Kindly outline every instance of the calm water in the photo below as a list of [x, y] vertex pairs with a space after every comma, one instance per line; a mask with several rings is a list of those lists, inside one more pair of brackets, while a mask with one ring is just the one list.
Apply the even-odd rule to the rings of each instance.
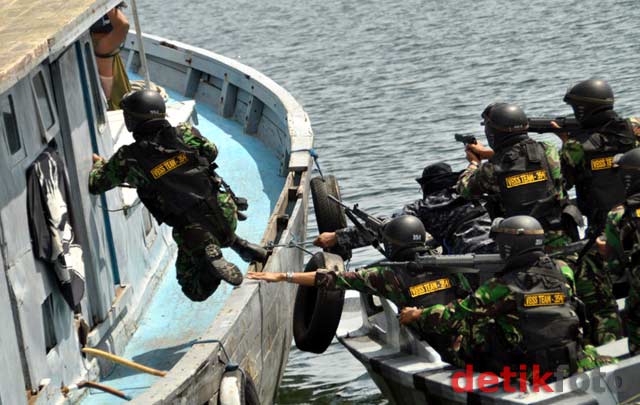
[[[520, 103], [530, 115], [565, 114], [571, 111], [561, 100], [569, 84], [592, 76], [609, 80], [616, 92], [618, 111], [626, 115], [639, 113], [638, 58], [640, 54], [640, 35], [637, 30], [640, 13], [636, 2], [583, 0], [557, 2], [537, 0], [519, 2], [480, 0], [436, 1], [432, 0], [342, 1], [275, 0], [222, 2], [217, 0], [197, 1], [138, 0], [143, 30], [196, 45], [236, 59], [267, 74], [293, 94], [301, 102], [312, 120], [322, 171], [339, 177], [344, 199], [377, 213], [389, 213], [418, 196], [418, 186], [413, 180], [427, 163], [445, 159], [458, 170], [466, 165], [461, 145], [453, 142], [453, 132], [481, 132], [479, 114], [488, 103], [499, 100]], [[333, 344], [324, 356], [312, 355], [292, 350], [279, 397], [279, 404], [318, 403], [386, 403], [360, 365], [338, 344]], [[354, 256], [356, 265], [376, 255], [367, 249]], [[309, 236], [316, 235], [314, 218], [310, 219]]]

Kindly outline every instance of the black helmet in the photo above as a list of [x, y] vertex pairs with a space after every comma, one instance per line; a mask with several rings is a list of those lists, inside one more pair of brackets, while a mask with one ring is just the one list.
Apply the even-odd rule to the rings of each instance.
[[625, 185], [627, 195], [632, 195], [640, 192], [640, 148], [635, 148], [623, 154], [616, 155], [613, 159], [613, 165], [618, 171], [619, 176], [621, 177]]
[[485, 126], [485, 133], [490, 146], [494, 149], [507, 139], [511, 139], [515, 135], [519, 135], [526, 134], [528, 127], [528, 118], [522, 109], [518, 106], [514, 104], [504, 103], [494, 103], [487, 106], [481, 115], [483, 121], [481, 124]]
[[[416, 253], [410, 248], [421, 248], [425, 246], [426, 240], [426, 232], [423, 223], [417, 217], [410, 215], [402, 215], [389, 220], [384, 226], [382, 233], [386, 254], [389, 259], [398, 260], [406, 253], [410, 255]], [[407, 257], [408, 260], [414, 257]]]
[[144, 122], [155, 119], [163, 119], [166, 115], [166, 108], [164, 100], [158, 92], [149, 90], [139, 90], [130, 92], [124, 95], [121, 100], [120, 105], [123, 111], [124, 118], [126, 127], [130, 132], [134, 132], [138, 125]]
[[578, 83], [570, 87], [565, 94], [563, 101], [568, 104], [573, 108], [576, 119], [581, 123], [600, 111], [609, 110], [613, 108], [614, 100], [613, 90], [605, 80], [589, 79]]
[[493, 222], [490, 235], [495, 241], [502, 258], [506, 259], [524, 252], [535, 250], [542, 250], [544, 241], [544, 231], [542, 225], [534, 217], [522, 215], [505, 218], [496, 218]]

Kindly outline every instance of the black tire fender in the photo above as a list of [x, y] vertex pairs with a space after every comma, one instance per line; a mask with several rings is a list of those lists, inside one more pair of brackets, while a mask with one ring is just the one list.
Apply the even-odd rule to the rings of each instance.
[[[296, 297], [293, 316], [293, 332], [295, 343], [299, 350], [316, 353], [323, 353], [329, 346], [335, 334], [341, 317], [344, 301], [344, 290], [328, 290], [323, 288], [299, 286]], [[341, 257], [335, 254], [324, 252], [317, 252], [305, 266], [305, 272], [313, 272], [320, 268], [324, 268], [339, 271], [344, 271], [344, 262]]]
[[[343, 208], [338, 204], [328, 198], [329, 195], [341, 200], [339, 185], [334, 175], [328, 175], [323, 178], [319, 176], [311, 179], [310, 185], [315, 215], [319, 233], [328, 232], [333, 232], [347, 227], [346, 217]], [[324, 251], [337, 254], [345, 260], [351, 259], [351, 250], [347, 248], [339, 246], [327, 248]]]

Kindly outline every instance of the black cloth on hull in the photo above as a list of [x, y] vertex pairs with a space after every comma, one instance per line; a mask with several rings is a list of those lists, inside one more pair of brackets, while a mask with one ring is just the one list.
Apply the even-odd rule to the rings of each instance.
[[28, 219], [33, 249], [35, 257], [49, 264], [55, 272], [63, 297], [72, 310], [79, 305], [84, 294], [85, 280], [82, 258], [82, 251], [79, 245], [75, 244], [75, 237], [72, 227], [72, 218], [69, 208], [68, 196], [70, 187], [64, 163], [54, 147], [48, 147], [35, 161], [27, 172], [27, 203], [29, 215]]

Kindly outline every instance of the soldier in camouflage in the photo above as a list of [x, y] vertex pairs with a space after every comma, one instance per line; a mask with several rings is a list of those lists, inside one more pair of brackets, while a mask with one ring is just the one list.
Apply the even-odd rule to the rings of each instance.
[[[561, 153], [562, 168], [566, 187], [569, 189], [575, 186], [578, 206], [588, 219], [587, 236], [593, 240], [604, 231], [607, 212], [625, 199], [624, 186], [621, 180], [612, 169], [613, 156], [622, 153], [640, 145], [640, 122], [637, 118], [623, 119], [613, 110], [614, 94], [608, 83], [603, 80], [589, 79], [578, 83], [568, 89], [563, 101], [571, 106], [580, 125], [580, 130], [558, 134], [563, 142]], [[613, 292], [612, 275], [606, 265], [593, 249], [589, 251], [578, 265], [576, 272], [577, 290], [592, 315], [593, 332], [591, 338], [595, 344], [604, 344], [622, 337], [622, 326]]]
[[[420, 186], [423, 193], [423, 197], [405, 206], [400, 213], [393, 215], [411, 215], [420, 219], [433, 240], [429, 242], [430, 246], [442, 246], [443, 254], [488, 253], [495, 253], [495, 244], [489, 236], [491, 220], [483, 206], [479, 203], [469, 201], [460, 197], [453, 188], [460, 173], [453, 173], [450, 166], [443, 162], [427, 165], [423, 170], [422, 176], [416, 179]], [[316, 239], [315, 244], [321, 247], [343, 246], [352, 249], [368, 245], [368, 241], [356, 227], [349, 227], [332, 232], [325, 232]]]
[[445, 360], [459, 367], [471, 363], [485, 370], [499, 372], [508, 366], [515, 370], [525, 363], [530, 372], [534, 364], [540, 367], [541, 372], [555, 372], [563, 369], [571, 373], [579, 372], [610, 363], [612, 359], [600, 356], [592, 346], [583, 347], [581, 341], [581, 331], [574, 292], [572, 271], [564, 262], [553, 260], [543, 252], [544, 230], [538, 221], [529, 216], [515, 216], [504, 220], [497, 219], [492, 229], [501, 255], [506, 261], [504, 269], [466, 298], [424, 308], [404, 308], [401, 313], [400, 322], [407, 325], [420, 324], [422, 329], [429, 330], [449, 338], [448, 349], [442, 353]]
[[[551, 249], [564, 246], [577, 236], [576, 223], [582, 220], [578, 214], [573, 214], [564, 191], [559, 155], [554, 145], [548, 142], [536, 142], [527, 136], [528, 119], [522, 110], [516, 105], [504, 103], [496, 103], [488, 106], [482, 114], [485, 131], [491, 149], [485, 147], [479, 143], [466, 145], [466, 156], [470, 164], [463, 172], [457, 184], [457, 190], [463, 198], [476, 199], [485, 196], [489, 199], [489, 213], [492, 218], [519, 215], [530, 215], [539, 220], [545, 229], [546, 234], [545, 245]], [[480, 164], [483, 158], [489, 158], [488, 162]]]
[[607, 258], [611, 271], [626, 271], [630, 287], [625, 307], [627, 315], [627, 322], [629, 350], [632, 355], [640, 352], [640, 180], [638, 176], [640, 169], [640, 147], [623, 154], [615, 157], [614, 163], [617, 167], [618, 175], [625, 181], [627, 197], [624, 203], [614, 208], [609, 212], [605, 229], [605, 239], [598, 240], [602, 254]]
[[264, 260], [267, 251], [236, 236], [237, 207], [232, 194], [220, 190], [220, 180], [214, 175], [211, 165], [218, 153], [216, 146], [204, 138], [197, 129], [188, 124], [182, 124], [174, 129], [165, 118], [166, 107], [162, 98], [158, 93], [146, 90], [129, 93], [122, 98], [121, 104], [127, 129], [133, 133], [135, 143], [121, 147], [108, 161], [94, 154], [94, 164], [89, 176], [89, 191], [94, 194], [102, 193], [118, 186], [136, 187], [140, 199], [159, 223], [165, 223], [173, 227], [173, 237], [178, 246], [178, 257], [176, 262], [177, 278], [185, 295], [194, 301], [204, 301], [218, 288], [221, 279], [238, 286], [242, 281], [242, 273], [235, 264], [227, 262], [222, 255], [221, 247], [232, 247], [245, 261]]
[[[394, 268], [383, 266], [373, 266], [345, 272], [321, 269], [315, 272], [297, 273], [249, 273], [247, 278], [272, 282], [287, 281], [302, 285], [333, 289], [354, 290], [387, 298], [400, 308], [407, 306], [422, 306], [445, 303], [458, 297], [466, 296], [470, 291], [470, 287], [462, 274], [450, 275], [422, 272], [415, 272], [407, 268]], [[426, 233], [420, 220], [412, 216], [404, 215], [393, 218], [386, 223], [383, 231], [384, 237], [385, 254], [390, 260], [397, 261], [413, 260], [417, 254], [423, 254], [428, 251], [425, 245]], [[446, 338], [432, 333], [430, 329], [423, 329], [417, 324], [411, 328], [438, 351], [446, 349]], [[415, 293], [417, 287], [419, 287], [419, 292]]]

